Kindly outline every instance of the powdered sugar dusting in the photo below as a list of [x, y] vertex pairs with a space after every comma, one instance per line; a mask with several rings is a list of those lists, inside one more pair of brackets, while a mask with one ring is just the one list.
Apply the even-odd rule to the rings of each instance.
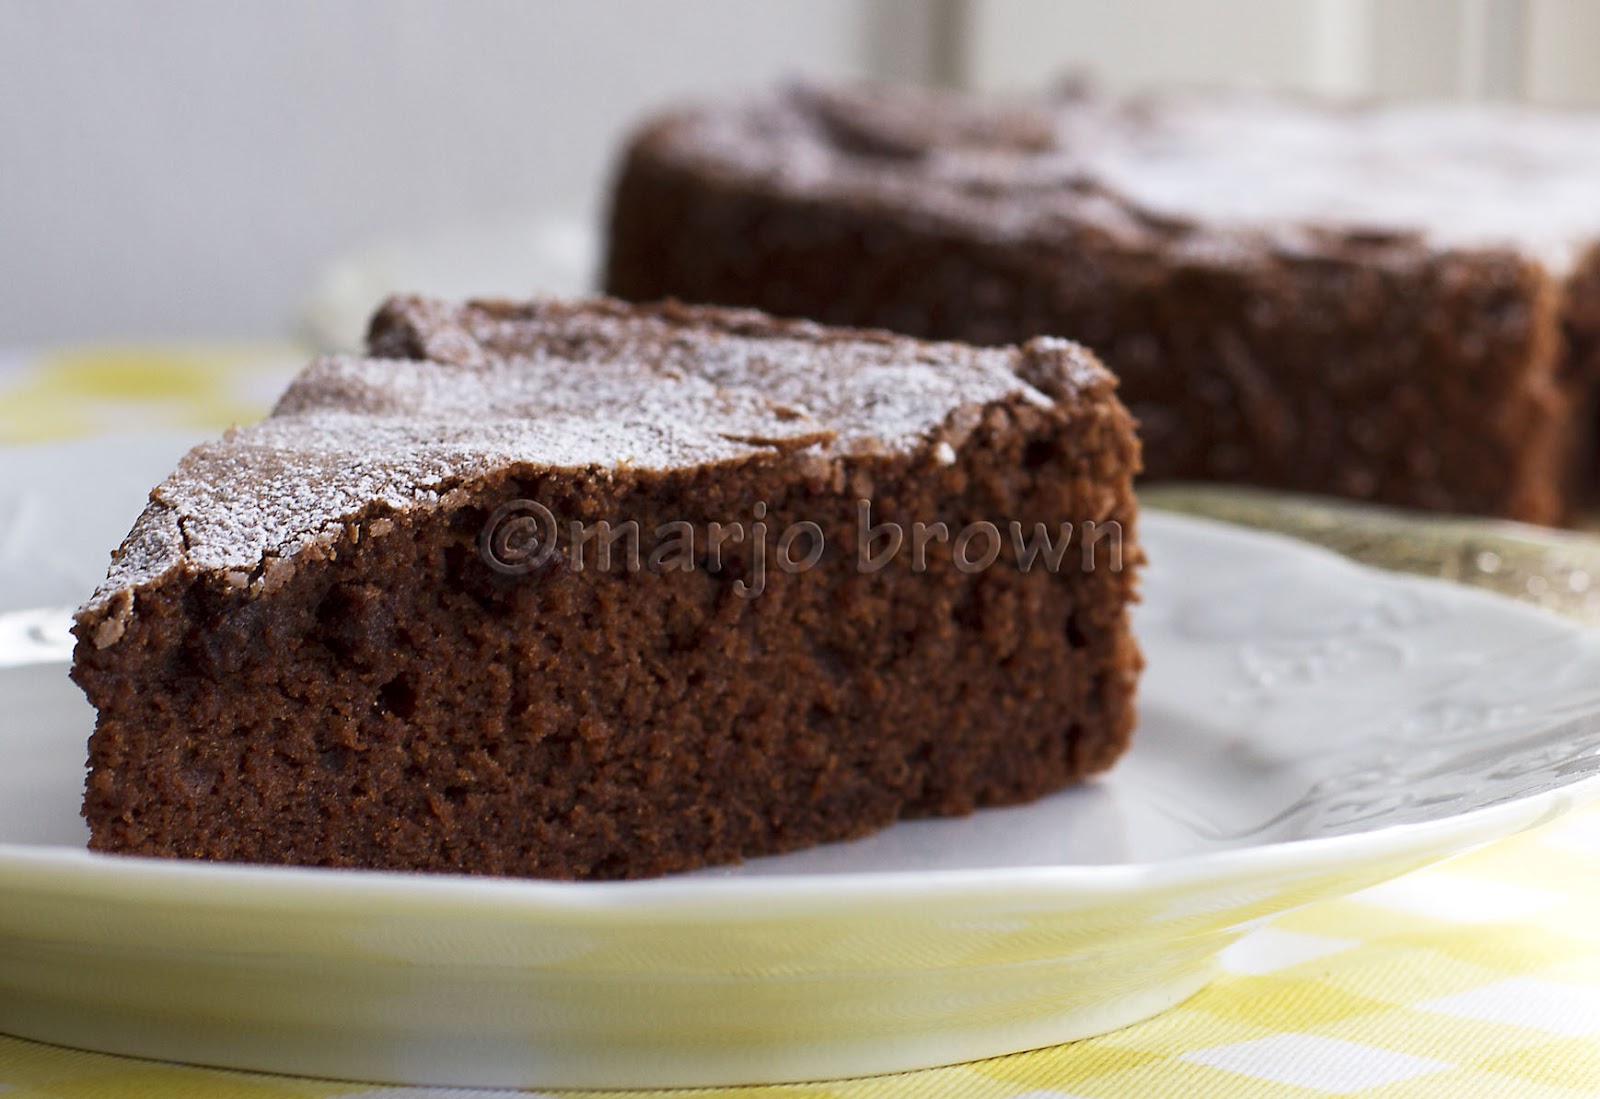
[[1125, 232], [1149, 215], [1204, 231], [1297, 235], [1307, 229], [1412, 234], [1440, 248], [1514, 248], [1565, 275], [1600, 232], [1600, 114], [1498, 106], [1437, 104], [1341, 107], [1251, 93], [1215, 93], [1116, 102], [1079, 91], [1026, 105], [957, 100], [907, 88], [828, 92], [802, 88], [740, 107], [687, 113], [657, 135], [668, 155], [796, 193], [881, 203], [916, 217], [957, 219], [965, 229], [1000, 241], [1036, 236], [1062, 217]]
[[1600, 114], [1559, 113], [1499, 105], [1412, 104], [1360, 109], [1326, 109], [1296, 100], [1239, 94], [1219, 100], [1167, 99], [1144, 111], [1101, 105], [1063, 114], [1064, 145], [1085, 148], [1085, 161], [1106, 183], [1142, 205], [1170, 213], [1238, 225], [1300, 222], [1418, 233], [1431, 242], [1450, 247], [1518, 246], [1561, 273], [1570, 268], [1588, 242], [1600, 238]]
[[857, 455], [961, 444], [961, 425], [977, 419], [964, 411], [1011, 398], [1044, 405], [1087, 386], [1110, 387], [1109, 378], [1086, 353], [1060, 341], [1043, 341], [1032, 351], [936, 345], [874, 333], [843, 335], [800, 322], [779, 322], [741, 311], [629, 307], [610, 302], [456, 305], [413, 299], [390, 304], [374, 340], [378, 350], [432, 359], [329, 358], [316, 361], [293, 383], [270, 418], [192, 450], [161, 485], [83, 614], [105, 614], [117, 592], [158, 578], [174, 568], [221, 574], [239, 586], [258, 587], [274, 566], [343, 536], [346, 525], [364, 514], [439, 507], [452, 491], [513, 467], [532, 472], [580, 470], [606, 476], [741, 462], [776, 452], [805, 451], [808, 467]]

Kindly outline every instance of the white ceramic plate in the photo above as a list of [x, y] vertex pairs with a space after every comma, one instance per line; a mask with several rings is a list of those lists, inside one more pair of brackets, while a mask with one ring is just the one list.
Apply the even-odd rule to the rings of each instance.
[[[1297, 542], [1151, 513], [1141, 531], [1152, 560], [1136, 625], [1149, 659], [1135, 748], [1110, 777], [1024, 807], [900, 825], [872, 838], [693, 875], [633, 883], [579, 884], [219, 865], [91, 856], [76, 812], [90, 711], [66, 678], [59, 616], [9, 614], [0, 627], [0, 957], [0, 1031], [94, 1049], [226, 1066], [392, 1082], [548, 1087], [752, 1083], [884, 1072], [1002, 1053], [1102, 1032], [1159, 1011], [1203, 986], [1217, 953], [1252, 923], [1295, 905], [1357, 889], [1551, 818], [1600, 793], [1600, 638], [1535, 610], [1446, 584], [1374, 573]], [[0, 548], [0, 591], [10, 603], [95, 578], [110, 546], [185, 440], [109, 443], [0, 453], [0, 485], [34, 484], [0, 491], [0, 514], [21, 516]]]

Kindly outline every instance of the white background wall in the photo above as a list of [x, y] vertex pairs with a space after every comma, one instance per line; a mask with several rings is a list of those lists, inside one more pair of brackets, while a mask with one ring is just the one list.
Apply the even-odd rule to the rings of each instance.
[[876, 65], [873, 8], [859, 0], [580, 0], [0, 0], [0, 344], [113, 336], [275, 334], [291, 326], [317, 269], [327, 259], [378, 234], [478, 213], [545, 207], [578, 210], [592, 204], [622, 127], [664, 99], [758, 84], [799, 69], [849, 75]]
[[1229, 81], [1344, 95], [1528, 99], [1548, 103], [1600, 103], [1600, 3], [1595, 0], [966, 0], [959, 7], [963, 48], [957, 78], [970, 85], [988, 88], [1032, 87], [1065, 67], [1087, 67], [1113, 86]]
[[1527, 96], [1547, 101], [1600, 101], [1600, 2], [1586, 0], [538, 0], [0, 0], [0, 346], [107, 338], [279, 336], [291, 331], [318, 270], [331, 258], [373, 239], [480, 215], [529, 210], [593, 211], [624, 128], [652, 106], [677, 98], [769, 83], [787, 73], [879, 74], [992, 88], [1036, 85], [1065, 68], [1090, 66], [1114, 86], [1240, 80], [1342, 93]]

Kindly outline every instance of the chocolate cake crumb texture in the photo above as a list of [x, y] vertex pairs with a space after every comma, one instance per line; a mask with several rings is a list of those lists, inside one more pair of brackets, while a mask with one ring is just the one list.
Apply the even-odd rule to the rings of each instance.
[[[1083, 348], [1054, 338], [988, 351], [768, 318], [751, 312], [608, 302], [455, 304], [399, 298], [374, 319], [370, 358], [321, 359], [293, 384], [269, 419], [194, 450], [160, 486], [78, 621], [73, 675], [98, 710], [83, 806], [94, 851], [276, 864], [597, 879], [662, 874], [860, 836], [905, 818], [1028, 801], [1111, 766], [1129, 743], [1140, 658], [1127, 618], [1141, 561], [1131, 483], [1140, 451], [1113, 379]], [[561, 524], [659, 531], [686, 524], [698, 537], [670, 567], [621, 558], [612, 566], [557, 553], [528, 570], [502, 569], [485, 553], [485, 529], [506, 504], [539, 503]], [[854, 558], [861, 502], [879, 523], [1017, 524], [1051, 531], [1065, 567], [957, 567], [946, 546], [917, 565], [906, 552], [866, 570]], [[799, 571], [760, 560], [755, 520], [769, 524], [769, 542], [806, 523], [830, 550]], [[742, 537], [714, 555], [706, 541], [713, 524], [743, 525]]]

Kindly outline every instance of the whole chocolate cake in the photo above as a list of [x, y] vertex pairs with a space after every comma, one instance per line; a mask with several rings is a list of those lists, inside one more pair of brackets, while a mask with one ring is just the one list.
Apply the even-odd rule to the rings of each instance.
[[652, 875], [861, 835], [908, 815], [960, 813], [1035, 797], [1111, 765], [1129, 740], [1139, 659], [1126, 616], [1139, 560], [1131, 485], [1139, 449], [1110, 375], [1078, 346], [1051, 338], [993, 351], [771, 319], [751, 312], [608, 302], [456, 305], [406, 298], [387, 305], [371, 328], [372, 358], [324, 358], [293, 383], [270, 418], [193, 450], [159, 487], [79, 619], [74, 675], [98, 710], [84, 810], [96, 851], [260, 862], [588, 878]]
[[606, 287], [619, 297], [733, 303], [831, 323], [881, 326], [924, 337], [1003, 345], [1043, 334], [1066, 334], [1091, 346], [1121, 379], [1121, 395], [1140, 422], [1149, 477], [1239, 481], [1420, 507], [1558, 523], [1595, 487], [1595, 385], [1600, 373], [1600, 115], [1475, 106], [1332, 107], [1294, 99], [1225, 93], [1115, 101], [1077, 87], [1022, 103], [994, 103], [911, 89], [798, 87], [747, 102], [678, 111], [646, 126], [629, 147], [613, 199]]

